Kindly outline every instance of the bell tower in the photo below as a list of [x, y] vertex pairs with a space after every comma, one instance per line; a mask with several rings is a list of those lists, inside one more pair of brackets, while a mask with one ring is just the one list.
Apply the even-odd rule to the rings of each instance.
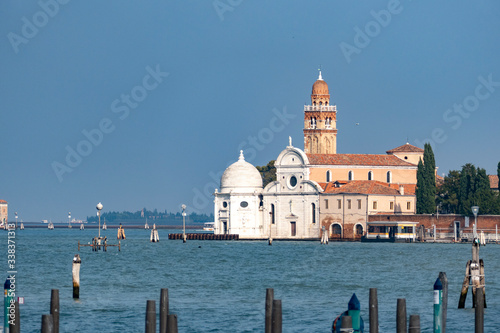
[[336, 122], [336, 105], [330, 105], [330, 96], [327, 83], [322, 78], [320, 69], [318, 78], [312, 87], [311, 100], [311, 105], [304, 105], [304, 150], [306, 154], [336, 154], [336, 139], [337, 135]]

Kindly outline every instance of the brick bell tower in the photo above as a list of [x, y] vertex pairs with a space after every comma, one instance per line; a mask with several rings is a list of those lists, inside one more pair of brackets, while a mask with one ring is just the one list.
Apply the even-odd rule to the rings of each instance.
[[330, 105], [330, 97], [327, 83], [322, 78], [320, 69], [318, 78], [312, 87], [311, 101], [311, 105], [304, 105], [304, 150], [306, 154], [336, 154], [337, 135], [336, 122], [336, 105]]

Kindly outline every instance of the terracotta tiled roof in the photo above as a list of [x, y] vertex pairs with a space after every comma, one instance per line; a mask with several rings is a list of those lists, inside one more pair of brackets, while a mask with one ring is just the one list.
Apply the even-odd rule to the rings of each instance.
[[497, 175], [489, 175], [490, 187], [492, 189], [499, 189], [499, 179]]
[[411, 163], [404, 161], [397, 157], [393, 155], [358, 154], [307, 154], [307, 156], [311, 165], [355, 165], [378, 166], [410, 166], [415, 167], [415, 165]]
[[[324, 193], [331, 193], [340, 194], [344, 193], [361, 194], [368, 194], [391, 195], [400, 195], [399, 184], [389, 184], [378, 181], [359, 180], [355, 181], [350, 181], [346, 184], [336, 188], [336, 182], [327, 183], [324, 189]], [[402, 184], [404, 188], [405, 195], [414, 195], [415, 185], [409, 184]]]
[[0, 200], [0, 203], [6, 203], [8, 202], [4, 200]]
[[414, 146], [408, 143], [406, 143], [406, 144], [387, 151], [386, 153], [389, 154], [404, 152], [410, 152], [423, 153], [424, 151], [425, 150], [415, 146]]

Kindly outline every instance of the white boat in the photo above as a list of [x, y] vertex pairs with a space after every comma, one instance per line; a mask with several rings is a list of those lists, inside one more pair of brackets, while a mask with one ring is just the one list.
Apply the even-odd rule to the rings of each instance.
[[54, 225], [51, 221], [49, 224], [48, 222], [48, 228], [49, 230], [53, 230], [54, 229]]
[[208, 222], [204, 223], [204, 225], [203, 230], [206, 231], [212, 231], [213, 233], [214, 229], [214, 226], [215, 222]]

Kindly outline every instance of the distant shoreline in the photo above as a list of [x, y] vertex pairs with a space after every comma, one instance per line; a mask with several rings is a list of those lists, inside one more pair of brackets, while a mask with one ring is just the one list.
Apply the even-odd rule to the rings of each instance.
[[[31, 223], [27, 224], [28, 222], [24, 222], [24, 228], [29, 228], [48, 229], [48, 224], [42, 223], [31, 224]], [[156, 225], [156, 229], [181, 229], [184, 227], [181, 225]], [[126, 229], [145, 229], [145, 225], [134, 225], [122, 224], [122, 227]], [[195, 229], [203, 229], [203, 224], [198, 225], [186, 225], [185, 228], [190, 230]], [[54, 223], [54, 229], [70, 229], [67, 224], [58, 224]], [[98, 229], [98, 224], [93, 224], [83, 223], [85, 229]], [[106, 224], [107, 229], [118, 229], [120, 224], [116, 225], [110, 225]], [[71, 224], [72, 229], [80, 229], [80, 223]], [[150, 224], [149, 226], [150, 230], [154, 225]], [[20, 222], [18, 225], [18, 230], [20, 227]], [[102, 230], [102, 224], [101, 227]]]

